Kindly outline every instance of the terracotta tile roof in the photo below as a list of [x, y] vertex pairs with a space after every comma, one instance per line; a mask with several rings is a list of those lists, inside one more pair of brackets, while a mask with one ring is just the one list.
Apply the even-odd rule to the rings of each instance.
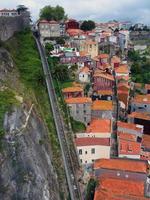
[[113, 94], [112, 90], [98, 90], [97, 93], [101, 95], [113, 95]]
[[144, 196], [144, 182], [142, 181], [136, 181], [120, 179], [110, 178], [101, 178], [103, 179], [99, 180], [99, 185], [95, 193], [94, 200], [128, 200], [141, 200], [146, 199]]
[[120, 63], [121, 61], [121, 59], [117, 56], [113, 56], [111, 59], [111, 63]]
[[129, 81], [130, 78], [128, 74], [128, 77], [127, 75], [125, 76], [116, 76], [117, 81], [118, 80], [122, 80]]
[[119, 154], [132, 155], [140, 155], [141, 149], [141, 143], [139, 143], [135, 141], [131, 141], [119, 138], [118, 141], [119, 141], [118, 152]]
[[136, 130], [137, 131], [141, 131], [143, 129], [141, 125], [132, 123], [129, 123], [118, 121], [117, 124], [118, 127], [129, 129]]
[[117, 84], [117, 88], [121, 90], [125, 90], [129, 91], [130, 87], [128, 84], [128, 82], [121, 82]]
[[135, 96], [133, 100], [132, 101], [132, 102], [137, 103], [150, 104], [150, 94], [145, 94], [147, 95], [139, 95]]
[[118, 100], [124, 103], [126, 107], [128, 104], [128, 102], [129, 92], [127, 91], [122, 90], [124, 91], [121, 90], [119, 90], [117, 91], [118, 95]]
[[79, 29], [68, 29], [67, 32], [70, 36], [74, 36], [83, 34], [85, 32]]
[[128, 74], [129, 72], [128, 66], [129, 65], [123, 64], [121, 65], [117, 68], [115, 68], [115, 72], [117, 73], [124, 74]]
[[78, 97], [76, 98], [69, 98], [65, 99], [65, 102], [68, 104], [80, 104], [91, 103], [92, 105], [92, 101], [91, 98], [85, 97]]
[[80, 51], [79, 53], [81, 57], [89, 56], [90, 54], [88, 52], [84, 51]]
[[97, 101], [93, 101], [92, 110], [113, 110], [113, 106], [112, 101], [100, 100], [95, 100]]
[[85, 67], [81, 68], [80, 72], [87, 73], [91, 72], [90, 71], [90, 70], [87, 66], [83, 66]]
[[109, 80], [114, 81], [114, 77], [111, 75], [107, 73], [103, 72], [99, 71], [101, 70], [98, 71], [99, 70], [95, 71], [93, 77], [101, 77]]
[[110, 146], [110, 139], [108, 138], [101, 138], [87, 137], [88, 138], [85, 137], [83, 138], [76, 138], [75, 141], [76, 146], [93, 146], [97, 145], [95, 146], [99, 145], [106, 146]]
[[93, 119], [90, 124], [90, 125], [87, 126], [86, 132], [88, 133], [92, 132], [93, 133], [111, 133], [111, 120], [107, 119]]
[[109, 58], [109, 55], [107, 54], [99, 54], [97, 57], [100, 59], [104, 59]]
[[143, 112], [145, 113], [137, 112], [133, 112], [127, 116], [129, 117], [127, 118], [136, 118], [150, 121], [150, 113]]
[[146, 148], [150, 149], [150, 135], [148, 135], [144, 134], [143, 137], [142, 142], [142, 146]]
[[149, 163], [138, 160], [126, 159], [117, 158], [119, 159], [99, 159], [95, 161], [94, 165], [94, 169], [100, 169], [98, 168], [109, 169], [120, 170], [133, 172], [146, 173], [147, 173], [148, 164]]
[[63, 94], [64, 93], [71, 92], [83, 92], [83, 88], [81, 87], [69, 87], [62, 89]]
[[136, 135], [128, 133], [126, 133], [118, 131], [117, 134], [120, 140], [121, 139], [132, 141], [136, 141], [137, 139]]

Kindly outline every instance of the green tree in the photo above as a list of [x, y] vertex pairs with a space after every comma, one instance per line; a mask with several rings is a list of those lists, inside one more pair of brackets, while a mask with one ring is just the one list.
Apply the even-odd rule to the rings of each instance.
[[53, 52], [54, 48], [52, 44], [50, 43], [46, 43], [45, 48], [47, 56], [52, 50]]
[[81, 30], [85, 31], [89, 31], [94, 29], [95, 27], [95, 22], [91, 20], [87, 20], [83, 21], [83, 23], [81, 25]]
[[56, 39], [56, 43], [62, 45], [66, 44], [65, 43], [65, 39], [61, 37], [57, 38]]
[[66, 19], [67, 15], [65, 13], [64, 8], [58, 5], [55, 7], [53, 7], [49, 5], [50, 6], [46, 6], [40, 10], [40, 19], [53, 20], [59, 21], [65, 19]]
[[58, 79], [58, 80], [63, 82], [64, 81], [69, 80], [69, 73], [68, 66], [66, 65], [60, 64], [56, 64], [58, 65], [52, 66], [52, 71], [53, 77]]

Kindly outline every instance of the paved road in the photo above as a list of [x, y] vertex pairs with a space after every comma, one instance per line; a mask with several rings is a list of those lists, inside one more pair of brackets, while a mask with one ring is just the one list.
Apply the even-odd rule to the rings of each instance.
[[35, 37], [35, 38], [40, 55], [43, 67], [47, 88], [50, 101], [54, 119], [60, 145], [65, 169], [68, 186], [70, 194], [71, 200], [80, 200], [80, 194], [79, 185], [76, 179], [75, 173], [73, 165], [69, 151], [69, 148], [66, 141], [65, 133], [64, 124], [62, 120], [58, 105], [57, 98], [55, 92], [51, 74], [49, 68], [48, 63], [46, 58], [44, 49], [42, 46], [38, 37]]

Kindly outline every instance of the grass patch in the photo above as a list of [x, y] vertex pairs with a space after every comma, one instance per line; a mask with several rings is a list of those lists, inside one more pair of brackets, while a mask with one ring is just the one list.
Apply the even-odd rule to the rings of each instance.
[[73, 81], [64, 81], [66, 82], [62, 82], [60, 83], [61, 87], [61, 88], [72, 87], [73, 85]]
[[0, 92], [0, 142], [4, 135], [3, 121], [4, 123], [4, 116], [7, 111], [9, 111], [12, 105], [17, 104], [17, 100], [16, 100], [13, 92], [9, 90], [5, 90], [5, 91]]
[[71, 116], [70, 120], [71, 118], [71, 125], [74, 133], [81, 132], [85, 131], [86, 129], [85, 123], [84, 125], [82, 122], [81, 122], [74, 120]]

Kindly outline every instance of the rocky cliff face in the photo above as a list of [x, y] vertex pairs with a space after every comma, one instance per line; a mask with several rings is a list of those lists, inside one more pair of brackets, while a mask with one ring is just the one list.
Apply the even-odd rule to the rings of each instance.
[[5, 132], [5, 136], [3, 140], [3, 151], [0, 155], [0, 199], [7, 200], [19, 199], [38, 200], [55, 200], [59, 199], [57, 180], [57, 177], [52, 165], [51, 160], [51, 151], [48, 140], [48, 136], [47, 131], [42, 122], [37, 116], [36, 112], [31, 107], [30, 109], [23, 106], [19, 108], [14, 107], [9, 113], [6, 113], [4, 123]]
[[[23, 98], [17, 95], [24, 94], [24, 87], [19, 92], [20, 88], [22, 88], [19, 76], [19, 74], [15, 68], [13, 61], [10, 54], [4, 49], [0, 47], [0, 94], [5, 90], [9, 89], [16, 93], [16, 100], [20, 102], [18, 106], [12, 106], [12, 109], [5, 113], [4, 120], [4, 125], [3, 125], [5, 133], [3, 138], [0, 137], [0, 153], [0, 200], [60, 200], [60, 188], [58, 185], [58, 180], [57, 175], [53, 167], [52, 160], [52, 152], [47, 129], [41, 117], [39, 117], [37, 107], [31, 104], [32, 100], [24, 102]], [[1, 113], [1, 107], [0, 109], [0, 115]]]

